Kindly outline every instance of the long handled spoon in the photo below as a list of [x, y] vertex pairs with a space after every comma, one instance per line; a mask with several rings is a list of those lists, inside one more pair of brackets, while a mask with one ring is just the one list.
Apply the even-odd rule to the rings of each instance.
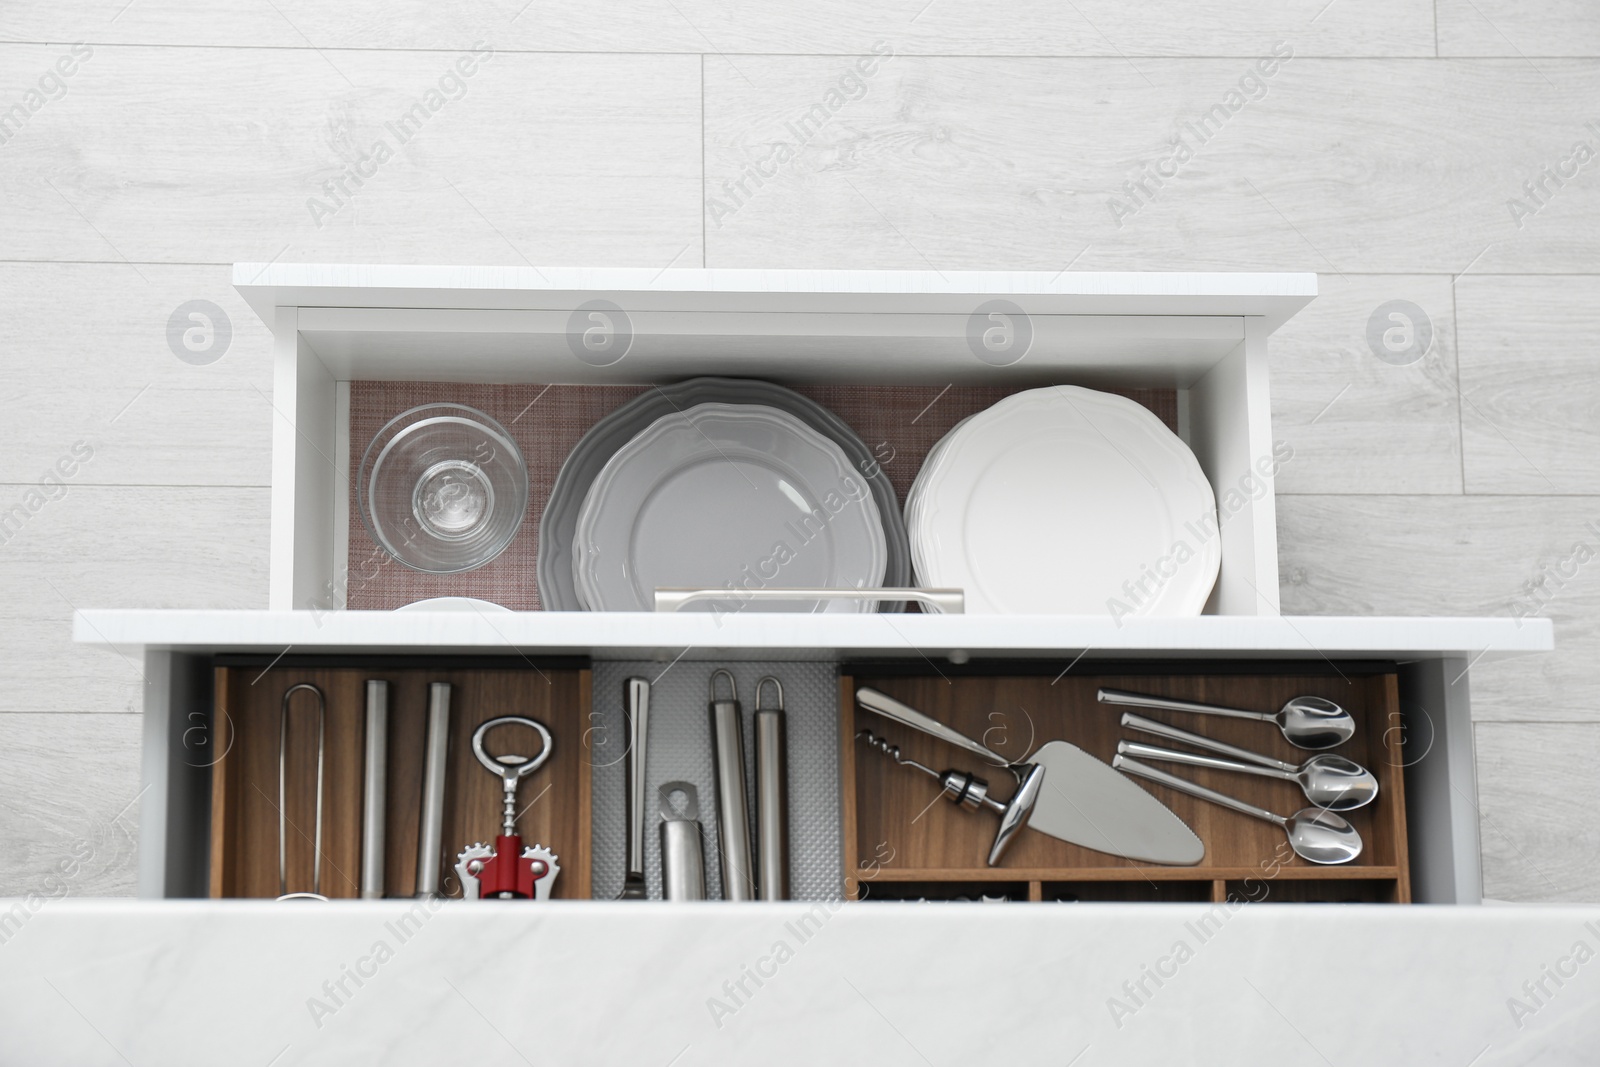
[[1205, 714], [1275, 723], [1289, 743], [1299, 748], [1311, 750], [1329, 749], [1349, 740], [1355, 733], [1355, 723], [1350, 714], [1338, 704], [1320, 697], [1304, 696], [1292, 698], [1276, 713], [1248, 711], [1188, 701], [1157, 697], [1112, 689], [1099, 689], [1098, 701], [1108, 704]]
[[1341, 815], [1319, 808], [1305, 808], [1286, 818], [1157, 769], [1120, 754], [1113, 758], [1112, 766], [1128, 774], [1161, 784], [1180, 792], [1277, 825], [1284, 831], [1294, 852], [1308, 862], [1329, 865], [1349, 863], [1361, 855], [1363, 843], [1357, 831]]
[[1126, 741], [1119, 743], [1119, 753], [1146, 759], [1156, 759], [1281, 779], [1296, 782], [1313, 805], [1335, 811], [1353, 810], [1371, 803], [1378, 795], [1378, 782], [1369, 770], [1351, 760], [1329, 753], [1312, 755], [1299, 765], [1281, 761], [1129, 712], [1122, 715], [1121, 723], [1124, 727], [1209, 750], [1233, 758], [1224, 759]]

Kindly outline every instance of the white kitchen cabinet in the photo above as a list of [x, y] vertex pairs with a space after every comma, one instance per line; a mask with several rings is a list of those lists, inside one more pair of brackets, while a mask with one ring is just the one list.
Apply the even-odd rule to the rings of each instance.
[[[78, 641], [144, 651], [147, 678], [140, 881], [145, 897], [202, 895], [208, 843], [208, 771], [182, 758], [184, 733], [210, 716], [213, 653], [575, 655], [604, 660], [802, 659], [847, 665], [859, 660], [1010, 661], [1379, 661], [1397, 663], [1406, 729], [1427, 737], [1427, 751], [1405, 770], [1413, 899], [1470, 904], [1481, 899], [1468, 672], [1482, 658], [1547, 651], [1554, 644], [1548, 620], [1288, 617], [1279, 614], [1275, 513], [1270, 478], [1261, 492], [1257, 463], [1272, 455], [1267, 349], [1271, 333], [1316, 295], [1316, 276], [1300, 274], [1148, 274], [476, 268], [241, 264], [234, 284], [276, 334], [270, 610], [257, 612], [85, 610], [74, 621]], [[1219, 498], [1238, 502], [1221, 528], [1222, 572], [1204, 615], [1195, 618], [1114, 620], [1109, 616], [663, 614], [376, 612], [343, 610], [350, 490], [349, 383], [360, 379], [481, 383], [652, 383], [706, 374], [759, 377], [787, 384], [987, 384], [1023, 388], [1053, 383], [1176, 390], [1178, 431], [1194, 451]], [[625, 356], [604, 366], [576, 355], [569, 338], [588, 319], [574, 314], [596, 300], [629, 339]], [[970, 338], [992, 323], [1032, 338], [1024, 355], [980, 353]]]

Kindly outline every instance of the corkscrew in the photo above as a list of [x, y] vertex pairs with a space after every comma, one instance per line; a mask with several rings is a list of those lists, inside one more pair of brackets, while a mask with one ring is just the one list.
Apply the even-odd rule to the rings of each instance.
[[959, 807], [969, 811], [986, 808], [998, 814], [1001, 821], [994, 844], [991, 849], [989, 863], [994, 866], [1005, 851], [1017, 829], [1028, 823], [1038, 798], [1043, 774], [1043, 768], [1033, 768], [1008, 801], [1002, 802], [990, 796], [988, 782], [974, 775], [956, 770], [937, 771], [902, 755], [900, 748], [863, 728], [855, 736], [878, 750], [895, 763], [917, 770], [939, 781], [944, 797]]
[[916, 761], [903, 756], [899, 747], [864, 728], [856, 734], [857, 738], [876, 748], [895, 763], [915, 769], [939, 781], [945, 797], [960, 807], [971, 810], [986, 806], [998, 813], [1004, 813], [1008, 806], [989, 798], [987, 781], [973, 775], [956, 770], [936, 771]]

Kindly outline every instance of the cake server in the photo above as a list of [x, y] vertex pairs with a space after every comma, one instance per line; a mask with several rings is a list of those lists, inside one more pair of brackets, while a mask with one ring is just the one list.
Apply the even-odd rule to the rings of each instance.
[[1195, 865], [1204, 858], [1204, 845], [1187, 825], [1152, 795], [1108, 765], [1065, 741], [1048, 741], [1021, 763], [1012, 763], [980, 743], [877, 690], [866, 687], [858, 689], [855, 698], [861, 707], [968, 751], [1012, 772], [1018, 783], [1018, 793], [1003, 807], [1001, 825], [987, 862], [997, 865], [1022, 824], [1078, 846], [1143, 862], [1171, 865]]

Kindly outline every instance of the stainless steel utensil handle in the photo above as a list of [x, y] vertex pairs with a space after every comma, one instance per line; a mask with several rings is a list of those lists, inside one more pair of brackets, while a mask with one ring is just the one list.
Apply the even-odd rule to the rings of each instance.
[[1275, 768], [1286, 773], [1292, 773], [1299, 768], [1294, 765], [1161, 722], [1128, 712], [1121, 715], [1121, 726], [1174, 741], [1185, 743], [1263, 767]]
[[1255, 721], [1276, 722], [1276, 714], [1235, 709], [1195, 702], [1157, 697], [1112, 689], [1099, 689], [1098, 701], [1108, 704], [1208, 714]]
[[1112, 766], [1117, 770], [1161, 784], [1180, 792], [1280, 826], [1284, 826], [1287, 821], [1284, 817], [1197, 784], [1143, 764], [1120, 754], [1113, 757]]
[[[711, 725], [718, 808], [717, 813], [723, 893], [723, 900], [746, 901], [755, 899], [755, 890], [745, 765], [741, 708], [735, 696], [728, 700], [714, 699], [711, 703]], [[718, 675], [733, 676], [725, 671], [717, 671], [713, 676], [713, 686]]]
[[450, 683], [435, 682], [430, 684], [421, 816], [419, 828], [416, 880], [414, 894], [418, 899], [439, 896], [442, 859], [442, 834], [448, 760], [451, 689]]
[[1290, 774], [1280, 770], [1254, 763], [1232, 760], [1221, 757], [1163, 748], [1138, 742], [1122, 740], [1118, 744], [1117, 753], [1142, 759], [1152, 759], [1214, 769], [1238, 772], [1279, 779], [1292, 778]]
[[635, 677], [625, 681], [626, 708], [628, 717], [627, 784], [628, 819], [627, 824], [627, 875], [643, 878], [645, 863], [644, 829], [646, 800], [647, 745], [650, 693], [650, 683], [647, 679]]
[[971, 753], [975, 754], [998, 766], [1009, 766], [1010, 762], [979, 743], [957, 732], [951, 728], [877, 690], [866, 686], [856, 690], [856, 702], [868, 710], [909, 727], [928, 734]]
[[691, 603], [712, 600], [736, 601], [743, 603], [755, 601], [840, 600], [882, 600], [920, 603], [940, 614], [964, 614], [964, 590], [952, 588], [914, 588], [892, 587], [856, 588], [774, 588], [746, 589], [658, 587], [654, 593], [655, 612], [672, 613]]
[[388, 686], [385, 680], [369, 679], [366, 686], [366, 706], [364, 746], [365, 754], [363, 789], [361, 875], [361, 895], [363, 899], [382, 899], [385, 891], [388, 701]]
[[[701, 901], [706, 899], [702, 828], [698, 818], [698, 799], [695, 787], [687, 782], [676, 781], [663, 784], [660, 788], [662, 820], [661, 824], [662, 882], [664, 899], [670, 901]], [[686, 811], [681, 815], [672, 809], [670, 799], [673, 793], [682, 793], [686, 799]]]
[[787, 804], [786, 775], [785, 712], [780, 709], [759, 709], [754, 713], [758, 883], [759, 899], [766, 901], [788, 900], [789, 894]]

